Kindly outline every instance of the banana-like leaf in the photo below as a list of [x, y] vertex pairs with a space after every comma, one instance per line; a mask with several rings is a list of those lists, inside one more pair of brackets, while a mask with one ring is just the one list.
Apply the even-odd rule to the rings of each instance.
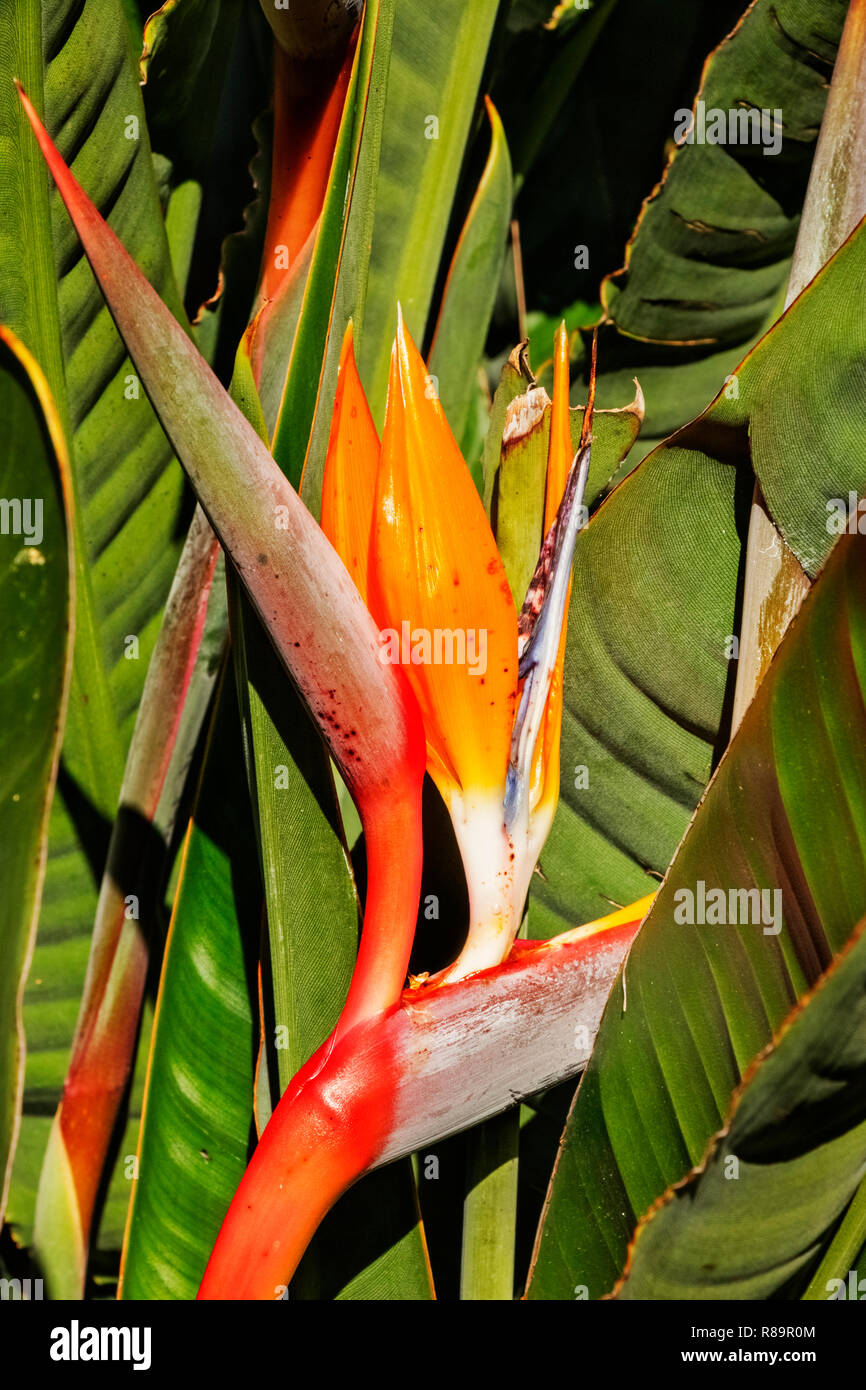
[[[120, 0], [33, 4], [15, 0], [3, 10], [0, 52], [0, 104], [6, 138], [2, 171], [19, 189], [4, 223], [0, 308], [44, 365], [69, 441], [75, 502], [76, 592], [75, 660], [58, 790], [52, 810], [43, 906], [25, 1006], [28, 1058], [24, 1124], [45, 1131], [39, 1117], [52, 1109], [60, 1091], [86, 967], [88, 939], [136, 707], [179, 550], [178, 528], [184, 482], [74, 238], [56, 194], [51, 192], [12, 84], [13, 75], [28, 84], [53, 125], [62, 128], [61, 144], [166, 300], [180, 311], [166, 242], [135, 68]], [[25, 1132], [10, 1197], [10, 1217], [27, 1228], [36, 1173], [30, 1167], [39, 1147]]]
[[[828, 1], [807, 7], [798, 0], [757, 0], [734, 31], [707, 60], [690, 133], [681, 118], [674, 138], [683, 142], [672, 158], [659, 188], [645, 205], [622, 271], [607, 280], [603, 288], [603, 306], [622, 333], [651, 342], [713, 346], [739, 345], [760, 331], [786, 283], [788, 266], [846, 6]], [[726, 136], [720, 142], [712, 129], [715, 110], [724, 110]], [[729, 119], [730, 109], [742, 113], [742, 119]]]
[[[167, 849], [192, 755], [210, 698], [225, 634], [225, 605], [209, 601], [219, 546], [201, 509], [197, 507], [166, 607], [165, 616], [147, 675], [126, 766], [97, 907], [87, 973], [63, 1094], [48, 1142], [36, 1205], [34, 1244], [51, 1287], [63, 1288], [67, 1265], [84, 1274], [92, 1215], [118, 1111], [133, 1066], [151, 942], [161, 939], [162, 896], [169, 868]], [[71, 1181], [73, 1186], [75, 1248], [66, 1248], [56, 1229]]]
[[[529, 934], [548, 937], [579, 916], [596, 916], [608, 901], [629, 902], [664, 872], [725, 742], [736, 667], [739, 578], [755, 475], [778, 496], [781, 528], [786, 540], [798, 521], [815, 565], [826, 557], [834, 539], [824, 498], [859, 493], [866, 484], [866, 462], [853, 442], [866, 427], [860, 380], [866, 358], [866, 328], [848, 304], [857, 303], [866, 270], [866, 237], [861, 226], [736, 371], [736, 397], [725, 391], [703, 415], [644, 460], [601, 507], [577, 540], [566, 659], [560, 805], [532, 887]], [[811, 513], [802, 521], [799, 492], [811, 499]], [[845, 337], [828, 342], [829, 325], [839, 323]], [[822, 396], [820, 384], [833, 378], [833, 396]]]
[[[560, 4], [551, 12], [545, 1], [539, 8], [530, 34], [528, 22], [518, 18], [518, 6], [512, 4], [507, 22], [509, 30], [507, 59], [502, 64], [504, 80], [517, 67], [524, 79], [507, 92], [509, 107], [514, 107], [514, 164], [517, 177], [520, 184], [550, 136], [568, 94], [572, 90], [618, 0], [600, 0], [587, 10]], [[532, 91], [532, 101], [528, 104], [522, 94], [526, 91]]]
[[[641, 0], [619, 0], [598, 34], [576, 79], [569, 84], [553, 121], [545, 127], [543, 110], [539, 110], [542, 139], [530, 153], [529, 166], [520, 144], [523, 126], [534, 145], [536, 93], [541, 109], [557, 83], [556, 69], [567, 47], [598, 22], [602, 2], [574, 15], [574, 25], [552, 31], [539, 28], [510, 35], [504, 65], [491, 85], [491, 95], [502, 116], [519, 172], [525, 175], [514, 212], [521, 225], [522, 259], [530, 303], [562, 318], [562, 306], [579, 300], [596, 301], [601, 278], [621, 265], [621, 250], [631, 234], [642, 200], [657, 182], [677, 109], [691, 105], [704, 57], [722, 40], [741, 16], [745, 0], [717, 0], [717, 4], [674, 8], [663, 4], [649, 6]], [[581, 271], [575, 263], [577, 243], [589, 247], [589, 265]], [[639, 119], [621, 120], [625, 91], [630, 112], [640, 112]], [[513, 6], [505, 26], [513, 29]], [[521, 80], [513, 80], [515, 60]]]
[[4, 863], [4, 889], [0, 903], [0, 935], [4, 962], [0, 978], [0, 1218], [2, 1222], [20, 1120], [24, 1075], [25, 1045], [22, 1022], [22, 997], [35, 936], [45, 869], [49, 809], [55, 786], [71, 666], [74, 576], [66, 510], [71, 504], [71, 482], [66, 440], [45, 375], [24, 345], [7, 329], [0, 327], [0, 417], [3, 421], [0, 475], [0, 642], [5, 661], [0, 686], [0, 810]]
[[[184, 480], [117, 334], [92, 275], [78, 253], [78, 243], [56, 193], [52, 199], [52, 227], [61, 287], [43, 287], [58, 297], [67, 366], [68, 398], [75, 412], [73, 462], [83, 544], [78, 564], [88, 568], [78, 587], [79, 618], [70, 725], [64, 748], [64, 766], [99, 813], [112, 817], [144, 672], [159, 626], [159, 615], [178, 557], [177, 523]], [[70, 2], [44, 7], [45, 115], [53, 129], [61, 129], [62, 154], [92, 188], [96, 205], [110, 211], [110, 221], [165, 302], [178, 314], [182, 313], [167, 249], [137, 79], [114, 0], [88, 0], [84, 7]], [[126, 635], [139, 636], [139, 659], [130, 658]], [[123, 573], [124, 591], [117, 595], [117, 571]]]
[[[639, 1217], [702, 1160], [712, 1137], [724, 1127], [734, 1089], [793, 1008], [843, 950], [866, 910], [866, 537], [844, 536], [792, 625], [695, 815], [609, 1000], [591, 1059], [572, 1107], [539, 1234], [529, 1295], [535, 1298], [572, 1298], [578, 1285], [596, 1298], [610, 1289], [624, 1267], [629, 1238]], [[771, 1205], [763, 1194], [750, 1209], [750, 1239], [738, 1245], [765, 1295], [813, 1260], [862, 1176], [865, 1156], [861, 1085], [853, 1081], [849, 1098], [832, 1121], [839, 1139], [834, 1158], [825, 1145], [827, 1194], [814, 1202], [807, 1229], [798, 1210], [786, 1245], [779, 1228], [764, 1240], [753, 1239], [763, 1220], [783, 1219], [784, 1184]], [[785, 1121], [789, 1093], [781, 1078], [772, 1093], [777, 1141], [805, 1155], [814, 1139], [807, 1120], [809, 1098]], [[855, 1020], [838, 1068], [854, 1067], [859, 1055]], [[714, 1241], [714, 1259], [693, 1274], [699, 1288], [712, 1275], [715, 1258], [734, 1275]], [[748, 1199], [745, 1179], [732, 1183], [731, 1212]]]
[[154, 147], [173, 162], [173, 182], [201, 175], [213, 136], [213, 126], [228, 54], [243, 7], [242, 0], [170, 0], [151, 14], [143, 28], [143, 44], [139, 66], [148, 112], [148, 127]]
[[[625, 1299], [757, 1299], [795, 1297], [866, 1171], [866, 1103], [863, 1080], [866, 1045], [866, 936], [862, 922], [845, 951], [835, 960], [812, 993], [796, 1007], [772, 1045], [743, 1078], [722, 1134], [714, 1138], [699, 1169], [667, 1194], [637, 1230], [618, 1297]], [[846, 1285], [851, 1262], [834, 1239], [835, 1257], [819, 1274], [825, 1300]]]
[[[637, 374], [647, 398], [648, 413], [641, 454], [695, 415], [722, 386], [747, 347], [773, 322], [781, 310], [801, 209], [847, 7], [843, 0], [757, 0], [706, 62], [695, 106], [694, 140], [677, 148], [658, 186], [647, 200], [626, 251], [625, 267], [603, 281], [602, 300], [608, 325], [600, 336], [598, 392], [600, 405], [614, 404]], [[725, 143], [713, 143], [712, 124], [716, 110], [738, 124]], [[761, 134], [748, 143], [739, 132], [757, 121]], [[584, 335], [584, 362], [588, 361], [588, 343]], [[679, 137], [685, 121], [678, 115]]]
[[[260, 74], [251, 63], [231, 65], [241, 45], [237, 41], [242, 18], [260, 18], [250, 6], [245, 14], [242, 0], [169, 0], [147, 18], [137, 53], [149, 134], [159, 168], [161, 191], [166, 204], [166, 225], [178, 284], [186, 294], [195, 240], [206, 201], [209, 245], [238, 228], [246, 195], [244, 135], [263, 104]], [[192, 287], [191, 315], [196, 313], [202, 300], [217, 290], [217, 268], [212, 263], [210, 283], [198, 275]]]
[[358, 364], [376, 424], [381, 427], [385, 404], [396, 301], [400, 302], [410, 333], [417, 342], [423, 342], [455, 190], [475, 108], [486, 55], [498, 9], [496, 0], [478, 0], [469, 8], [460, 0], [443, 0], [435, 10], [398, 0], [395, 13], [376, 195], [376, 215], [370, 244], [366, 303], [358, 338]]
[[462, 439], [472, 403], [475, 370], [482, 357], [504, 257], [513, 196], [513, 182], [507, 142], [499, 115], [488, 97], [486, 107], [491, 129], [489, 154], [451, 262], [427, 364], [449, 423], [458, 442]]
[[460, 1271], [460, 1295], [462, 1301], [487, 1301], [510, 1300], [514, 1297], [515, 1242], [517, 1217], [520, 1110], [516, 1108], [504, 1112], [470, 1132], [467, 1145], [466, 1195], [464, 1200]]
[[[862, 524], [855, 500], [866, 491], [866, 465], [861, 436], [863, 385], [866, 374], [866, 335], [862, 332], [860, 308], [866, 269], [863, 223], [837, 259], [847, 267], [851, 294], [834, 294], [830, 323], [823, 295], [806, 291], [737, 370], [737, 391], [725, 390], [713, 408], [713, 420], [725, 429], [748, 433], [753, 466], [774, 523], [810, 578], [817, 574], [837, 536]], [[792, 418], [787, 406], [796, 399], [796, 415]], [[841, 265], [829, 271], [828, 280], [841, 273]]]
[[261, 927], [261, 892], [231, 670], [224, 677], [213, 720], [202, 777], [186, 839], [162, 972], [148, 1071], [134, 1191], [124, 1249], [119, 1296], [126, 1299], [193, 1299], [224, 1212], [246, 1165], [251, 1134], [253, 1086], [257, 1033], [256, 969]]
[[273, 988], [273, 1017], [269, 1019], [265, 1048], [277, 1070], [280, 1092], [330, 1033], [343, 1004], [356, 953], [359, 919], [358, 904], [345, 851], [330, 763], [313, 723], [296, 693], [287, 690], [284, 672], [250, 606], [237, 595], [232, 626], [240, 660], [238, 677], [251, 737], [250, 788], [256, 807], [270, 934], [270, 975]]

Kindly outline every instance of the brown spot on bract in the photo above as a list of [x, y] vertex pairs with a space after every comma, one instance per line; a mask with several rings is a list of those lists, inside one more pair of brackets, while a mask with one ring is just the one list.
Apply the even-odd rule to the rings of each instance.
[[258, 561], [261, 565], [265, 565], [268, 561], [268, 556], [261, 552], [258, 556]]

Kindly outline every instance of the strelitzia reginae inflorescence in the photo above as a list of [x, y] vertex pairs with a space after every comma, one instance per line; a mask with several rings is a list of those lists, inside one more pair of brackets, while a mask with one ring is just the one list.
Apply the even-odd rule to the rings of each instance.
[[[379, 445], [354, 364], [350, 331], [344, 340], [324, 486], [322, 531], [240, 411], [74, 179], [23, 93], [25, 110], [128, 350], [193, 488], [276, 649], [314, 716], [360, 813], [367, 845], [368, 881], [362, 936], [348, 996], [335, 1030], [290, 1082], [263, 1133], [224, 1220], [199, 1291], [201, 1298], [269, 1298], [290, 1279], [318, 1223], [344, 1190], [371, 1166], [478, 1118], [455, 1109], [453, 1075], [467, 1060], [450, 1052], [448, 1067], [428, 1084], [440, 1088], [439, 1112], [430, 1130], [417, 1084], [438, 1041], [470, 1036], [479, 975], [501, 993], [505, 1012], [529, 1005], [530, 1015], [559, 1002], [569, 981], [595, 1029], [611, 980], [651, 900], [647, 899], [509, 958], [531, 875], [557, 800], [565, 612], [591, 444], [591, 400], [575, 457], [569, 436], [567, 345], [564, 329], [558, 334], [545, 509], [546, 537], [524, 608], [518, 616], [488, 520], [416, 348], [398, 316], [384, 434]], [[472, 916], [466, 946], [450, 970], [418, 989], [403, 991], [421, 891], [421, 783], [426, 764], [449, 808], [466, 870]], [[401, 629], [405, 621], [413, 628], [484, 631], [486, 671], [462, 664], [383, 661], [383, 629]], [[74, 1185], [87, 1167], [89, 1140], [80, 1123], [65, 1136], [62, 1105], [56, 1122]], [[491, 1115], [515, 1098], [505, 1071], [502, 1095], [488, 1102]], [[565, 1027], [575, 1027], [568, 995]]]
[[351, 324], [344, 338], [323, 490], [322, 526], [354, 578], [382, 632], [384, 660], [401, 659], [423, 713], [429, 772], [448, 807], [463, 861], [469, 893], [470, 921], [466, 945], [443, 979], [455, 980], [504, 960], [517, 933], [530, 878], [551, 823], [558, 796], [565, 616], [571, 565], [590, 457], [590, 409], [585, 418], [585, 441], [573, 461], [568, 414], [568, 346], [564, 325], [557, 335], [553, 410], [547, 472], [544, 549], [522, 613], [518, 615], [487, 515], [420, 356], [399, 313], [381, 446], [355, 365]]

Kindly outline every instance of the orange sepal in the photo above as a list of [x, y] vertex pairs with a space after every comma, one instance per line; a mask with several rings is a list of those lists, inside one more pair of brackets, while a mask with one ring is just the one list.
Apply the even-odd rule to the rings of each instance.
[[[427, 735], [428, 769], [444, 795], [504, 787], [517, 689], [517, 616], [503, 565], [484, 508], [417, 349], [400, 318], [393, 351], [370, 552], [369, 605], [380, 627], [397, 637], [391, 654], [400, 657], [421, 706]], [[449, 634], [453, 634], [452, 660], [448, 662]]]
[[337, 385], [324, 473], [321, 509], [321, 527], [348, 570], [362, 596], [366, 602], [368, 583], [368, 558], [373, 519], [380, 446], [379, 439], [358, 373], [353, 350], [353, 328], [350, 320], [342, 342]]

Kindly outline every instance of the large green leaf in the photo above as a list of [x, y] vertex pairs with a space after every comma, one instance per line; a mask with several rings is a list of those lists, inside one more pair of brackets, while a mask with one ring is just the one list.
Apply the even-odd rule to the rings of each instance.
[[239, 602], [232, 628], [243, 644], [239, 678], [251, 735], [250, 789], [256, 806], [268, 915], [273, 993], [273, 1025], [266, 1047], [276, 1062], [281, 1091], [332, 1030], [343, 1004], [356, 952], [359, 923], [357, 900], [346, 854], [330, 763], [317, 731], [299, 697], [290, 687], [266, 636], [248, 604]]
[[261, 920], [259, 875], [245, 779], [233, 679], [228, 671], [218, 700], [201, 783], [187, 836], [169, 936], [165, 952], [148, 1073], [136, 1180], [124, 1252], [121, 1298], [194, 1298], [219, 1226], [246, 1165], [251, 1128], [257, 1023], [256, 968]]
[[144, 28], [140, 67], [148, 109], [150, 138], [155, 148], [172, 162], [173, 183], [192, 178], [201, 184], [208, 162], [227, 59], [243, 7], [241, 0], [171, 0], [150, 16]]
[[[861, 924], [849, 948], [834, 962], [816, 990], [787, 1020], [769, 1055], [760, 1059], [743, 1081], [722, 1135], [714, 1139], [700, 1172], [666, 1194], [663, 1204], [640, 1226], [619, 1297], [626, 1299], [758, 1299], [797, 1294], [805, 1272], [812, 1268], [866, 1170], [866, 1098], [863, 1081], [866, 1046], [866, 937]], [[825, 1300], [848, 1274], [851, 1261], [836, 1245], [835, 1258], [819, 1274]]]
[[[13, 163], [21, 197], [12, 220], [4, 224], [2, 302], [10, 323], [41, 321], [46, 330], [39, 344], [20, 326], [43, 363], [71, 439], [77, 569], [75, 662], [58, 792], [53, 805], [42, 914], [24, 1010], [29, 1056], [24, 1125], [53, 1109], [61, 1087], [84, 975], [110, 820], [116, 809], [126, 747], [180, 543], [179, 521], [183, 498], [183, 478], [124, 350], [56, 192], [52, 191], [10, 79], [15, 74], [42, 108], [67, 157], [166, 301], [180, 313], [162, 220], [135, 67], [119, 0], [31, 4], [17, 1], [4, 9], [2, 119], [15, 144], [6, 146], [3, 175]], [[35, 1174], [18, 1165], [10, 1198], [10, 1218], [24, 1223]], [[25, 1142], [21, 1151], [32, 1159], [37, 1147]], [[21, 244], [33, 249], [22, 258]]]
[[460, 1295], [463, 1301], [495, 1301], [513, 1299], [518, 1186], [518, 1161], [520, 1130], [520, 1111], [516, 1108], [506, 1111], [469, 1132], [467, 1143], [466, 1183], [462, 1229]]
[[[58, 194], [52, 191], [52, 225], [59, 284], [57, 288], [74, 444], [73, 461], [82, 540], [76, 666], [64, 760], [67, 772], [99, 813], [113, 816], [123, 759], [149, 655], [159, 627], [159, 613], [179, 555], [178, 519], [183, 493], [182, 475], [124, 350]], [[45, 120], [57, 134], [60, 151], [170, 309], [182, 314], [164, 232], [135, 67], [118, 19], [116, 0], [87, 0], [86, 4], [63, 3], [44, 8]], [[139, 636], [138, 660], [127, 657], [126, 635]]]
[[488, 100], [487, 111], [491, 127], [490, 151], [450, 265], [429, 357], [429, 371], [438, 384], [438, 394], [452, 430], [459, 442], [463, 436], [472, 403], [475, 371], [483, 353], [505, 251], [513, 194], [511, 163], [502, 123], [493, 105]]
[[[225, 639], [225, 605], [210, 590], [220, 548], [201, 509], [197, 508], [168, 599], [164, 620], [148, 671], [129, 751], [94, 924], [89, 964], [63, 1097], [47, 1146], [36, 1206], [34, 1244], [50, 1288], [66, 1288], [66, 1266], [85, 1269], [93, 1203], [135, 1056], [139, 1020], [149, 966], [149, 947], [163, 939], [163, 891], [171, 865], [170, 847], [189, 767], [210, 698]], [[77, 1221], [72, 1224], [74, 1249], [67, 1248], [58, 1231], [71, 1188]]]
[[637, 373], [648, 401], [642, 453], [697, 413], [722, 386], [746, 348], [780, 313], [812, 158], [847, 7], [845, 0], [756, 0], [732, 34], [711, 54], [704, 70], [698, 98], [706, 111], [776, 111], [782, 143], [776, 154], [765, 153], [762, 143], [686, 143], [675, 152], [657, 189], [647, 199], [627, 250], [625, 267], [603, 282], [602, 299], [609, 326], [600, 339], [599, 403], [613, 405], [627, 388], [626, 380]]
[[784, 286], [836, 51], [847, 7], [841, 0], [806, 3], [802, 0], [757, 0], [736, 29], [707, 60], [698, 100], [706, 111], [772, 112], [772, 123], [763, 127], [757, 140], [752, 124], [747, 136], [728, 128], [724, 143], [713, 143], [713, 131], [702, 131], [701, 110], [697, 110], [693, 142], [683, 143], [672, 158], [659, 189], [645, 204], [637, 232], [629, 247], [625, 269], [605, 282], [604, 307], [622, 332], [645, 340], [715, 347], [741, 344], [760, 331]]
[[0, 416], [4, 423], [0, 462], [0, 647], [5, 655], [0, 687], [0, 829], [4, 845], [4, 890], [0, 906], [0, 1216], [1, 1223], [20, 1117], [24, 1062], [21, 1003], [35, 932], [45, 866], [48, 815], [57, 771], [71, 643], [71, 580], [63, 490], [69, 487], [69, 466], [64, 435], [43, 373], [21, 343], [4, 329], [0, 331]]
[[[522, 185], [514, 212], [520, 223], [528, 306], [561, 317], [563, 306], [577, 300], [596, 301], [601, 278], [622, 265], [622, 248], [631, 234], [643, 199], [658, 181], [677, 109], [691, 105], [707, 53], [725, 37], [745, 9], [745, 0], [718, 0], [681, 6], [665, 0], [618, 0], [606, 20], [604, 0], [590, 0], [588, 10], [573, 12], [571, 25], [544, 30], [541, 25], [509, 34], [507, 57], [495, 76], [490, 93], [501, 113]], [[585, 270], [576, 265], [576, 245], [587, 245], [590, 262]], [[513, 324], [513, 304], [507, 319], [501, 310], [499, 322]]]
[[376, 214], [369, 253], [368, 286], [357, 357], [373, 415], [380, 426], [383, 418], [398, 299], [415, 342], [423, 341], [458, 178], [476, 104], [486, 54], [498, 8], [497, 0], [477, 0], [470, 8], [459, 0], [445, 0], [433, 9], [400, 0], [395, 13], [381, 151], [377, 177]]
[[[862, 404], [866, 379], [866, 339], [860, 326], [866, 258], [862, 224], [827, 274], [827, 281], [838, 285], [830, 308], [823, 294], [804, 293], [737, 371], [738, 392], [725, 391], [713, 408], [712, 419], [724, 428], [748, 432], [753, 466], [774, 523], [810, 578], [819, 571], [835, 538], [848, 526], [852, 500], [866, 490], [866, 459], [862, 431]], [[840, 284], [843, 273], [851, 288], [845, 295]], [[796, 412], [790, 412], [790, 401], [796, 400]]]
[[[151, 15], [145, 26], [140, 67], [149, 134], [157, 162], [173, 263], [200, 349], [223, 380], [230, 374], [235, 348], [247, 322], [258, 273], [263, 229], [259, 215], [267, 203], [269, 172], [264, 176], [258, 161], [253, 169], [255, 118], [262, 116], [260, 129], [270, 154], [270, 113], [261, 116], [270, 96], [272, 59], [270, 39], [260, 9], [241, 0], [171, 0]], [[251, 207], [250, 173], [255, 176], [257, 198]]]
[[[819, 564], [833, 544], [823, 498], [866, 488], [866, 460], [855, 442], [866, 428], [860, 382], [866, 361], [866, 330], [854, 310], [866, 270], [866, 238], [861, 227], [736, 372], [737, 397], [722, 394], [705, 414], [650, 455], [604, 503], [577, 542], [566, 660], [560, 806], [534, 881], [530, 906], [530, 935], [551, 935], [567, 924], [599, 916], [611, 899], [625, 903], [652, 889], [652, 876], [663, 874], [723, 746], [734, 679], [741, 562], [755, 475], [780, 497], [779, 522], [786, 540], [797, 524], [811, 547], [812, 564]], [[813, 498], [811, 516], [804, 521], [797, 498], [801, 490]], [[828, 343], [829, 324], [840, 324], [843, 336]], [[821, 382], [833, 379], [833, 394], [822, 397]]]
[[[618, 0], [597, 0], [586, 8], [559, 4], [552, 10], [545, 0], [530, 14], [525, 13], [530, 7], [513, 2], [508, 10], [504, 60], [497, 63], [497, 75], [503, 87], [514, 126], [514, 163], [520, 184], [550, 137], [562, 109]], [[516, 67], [524, 80], [519, 85], [508, 82]], [[527, 88], [532, 92], [531, 104], [524, 99]]]
[[[608, 1291], [624, 1266], [628, 1241], [637, 1220], [663, 1192], [702, 1160], [712, 1136], [723, 1127], [732, 1095], [749, 1065], [850, 938], [866, 909], [866, 538], [855, 535], [842, 539], [786, 637], [707, 792], [608, 1001], [588, 1068], [577, 1092], [552, 1182], [528, 1292], [535, 1298], [571, 1298], [579, 1285], [595, 1298]], [[832, 1155], [823, 1145], [828, 1196], [814, 1204], [809, 1228], [797, 1213], [793, 1243], [740, 1242], [739, 1253], [756, 1277], [765, 1258], [763, 1296], [813, 1259], [864, 1172], [863, 1083], [853, 1078], [841, 1110], [816, 1111], [814, 1125], [840, 1140]], [[777, 1138], [782, 1153], [808, 1152], [807, 1096], [785, 1125], [784, 1074], [766, 1082], [778, 1107]], [[751, 1230], [791, 1198], [784, 1181], [771, 1205], [762, 1187], [751, 1200]], [[841, 1029], [851, 1050], [836, 1054], [838, 1076], [857, 1065], [857, 1014]], [[747, 1201], [745, 1178], [730, 1202]], [[832, 1044], [828, 1042], [826, 1069], [833, 1069]], [[772, 1162], [767, 1146], [755, 1162]]]

